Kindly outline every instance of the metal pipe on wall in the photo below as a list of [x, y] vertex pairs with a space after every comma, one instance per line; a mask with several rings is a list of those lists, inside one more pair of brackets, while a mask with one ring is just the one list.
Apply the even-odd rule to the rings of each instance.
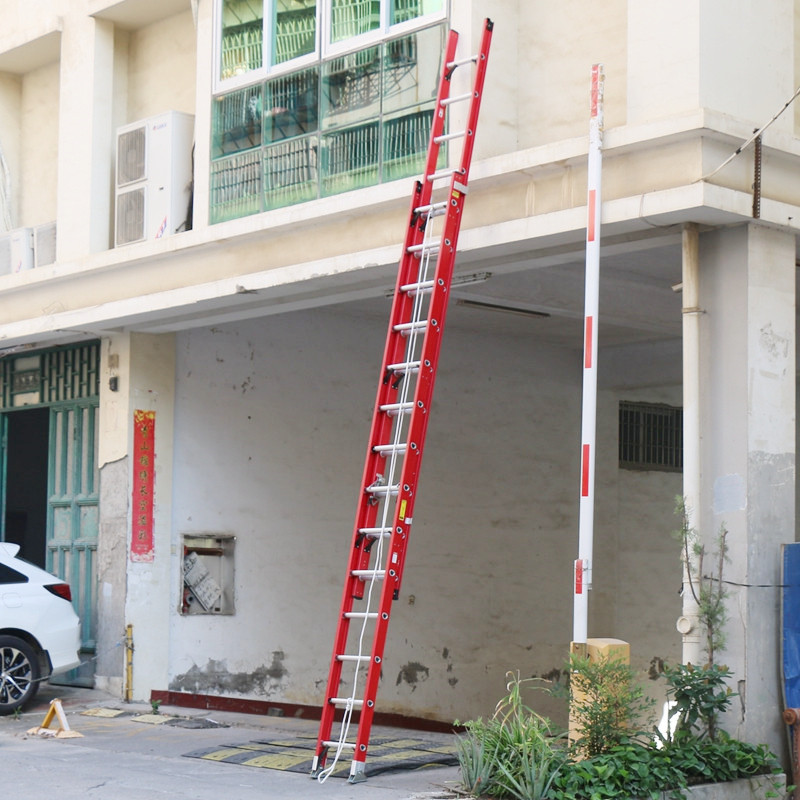
[[[688, 527], [696, 529], [700, 500], [701, 465], [700, 460], [700, 321], [701, 311], [699, 301], [699, 233], [697, 224], [686, 223], [682, 232], [682, 338], [683, 360], [683, 499]], [[683, 638], [682, 658], [684, 663], [702, 664], [703, 655], [698, 620], [698, 607], [688, 582], [689, 571], [694, 565], [683, 560], [682, 615], [677, 622], [677, 627]]]

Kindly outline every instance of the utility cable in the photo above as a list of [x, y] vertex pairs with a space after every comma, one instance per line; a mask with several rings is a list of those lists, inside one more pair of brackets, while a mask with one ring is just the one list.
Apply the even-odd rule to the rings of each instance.
[[704, 181], [708, 180], [719, 172], [739, 155], [771, 126], [786, 110], [800, 94], [800, 85], [791, 97], [783, 106], [768, 122], [758, 129], [721, 164], [712, 171], [698, 180]]

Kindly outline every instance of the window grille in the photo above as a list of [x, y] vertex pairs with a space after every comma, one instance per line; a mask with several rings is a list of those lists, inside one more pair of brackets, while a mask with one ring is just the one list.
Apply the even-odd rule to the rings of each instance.
[[[215, 223], [420, 173], [424, 165], [436, 93], [444, 30], [438, 24], [295, 71], [213, 98], [212, 118], [212, 161], [210, 169], [210, 222]], [[447, 149], [444, 145], [439, 152], [439, 167], [446, 163]]]
[[681, 408], [660, 404], [652, 404], [622, 401], [619, 407], [619, 465], [624, 468], [669, 471], [681, 471], [683, 464], [683, 413]]
[[0, 410], [31, 405], [52, 404], [83, 399], [95, 399], [99, 396], [100, 352], [99, 341], [63, 347], [38, 353], [21, 356], [10, 355], [0, 360]]

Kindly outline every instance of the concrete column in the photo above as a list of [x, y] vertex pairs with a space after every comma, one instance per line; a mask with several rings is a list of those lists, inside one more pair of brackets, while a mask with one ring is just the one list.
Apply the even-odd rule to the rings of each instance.
[[[22, 94], [20, 77], [0, 72], [0, 156], [4, 161], [12, 176], [20, 176], [20, 152], [21, 104]], [[19, 190], [18, 181], [14, 181], [11, 186], [11, 195], [7, 197], [0, 197], [0, 232], [16, 227], [19, 217]], [[0, 171], [0, 182], [4, 179]]]
[[[713, 551], [721, 525], [728, 531], [729, 559], [723, 575], [728, 593], [727, 647], [715, 660], [733, 669], [733, 688], [740, 692], [725, 723], [730, 732], [749, 741], [767, 743], [778, 753], [781, 746], [779, 663], [779, 602], [780, 544], [795, 540], [795, 238], [791, 235], [754, 224], [703, 234], [700, 238], [700, 424], [699, 439], [700, 481], [699, 506], [696, 523], [709, 551]], [[707, 562], [704, 572], [714, 572]]]
[[61, 46], [61, 74], [59, 112], [57, 215], [58, 220], [57, 259], [61, 261], [83, 257], [89, 253], [108, 249], [110, 245], [114, 152], [112, 104], [114, 83], [114, 29], [111, 23], [78, 13], [68, 17], [65, 22]]
[[[628, 124], [637, 124], [703, 108], [710, 109], [759, 124], [766, 122], [791, 96], [794, 90], [793, 60], [794, 14], [792, 0], [776, 0], [768, 5], [758, 0], [741, 0], [734, 5], [727, 0], [677, 0], [667, 3], [656, 0], [637, 0], [628, 4], [628, 66], [627, 70]], [[784, 115], [776, 124], [791, 132], [792, 115]], [[763, 58], [749, 57], [755, 53], [763, 54]]]
[[[124, 689], [124, 654], [121, 648], [113, 649], [128, 623], [132, 624], [134, 641], [133, 700], [148, 700], [152, 689], [166, 689], [168, 678], [171, 607], [177, 606], [172, 538], [172, 457], [175, 357], [175, 344], [173, 335], [117, 334], [103, 342], [100, 411], [99, 461], [101, 478], [100, 501], [100, 537], [98, 545], [98, 652], [105, 655], [98, 659], [97, 685], [122, 696]], [[133, 420], [135, 410], [155, 411], [154, 560], [146, 562], [131, 562], [132, 500], [134, 459], [133, 446]]]

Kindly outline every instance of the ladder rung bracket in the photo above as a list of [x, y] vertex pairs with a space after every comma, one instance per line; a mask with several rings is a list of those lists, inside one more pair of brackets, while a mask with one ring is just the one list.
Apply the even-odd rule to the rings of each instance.
[[441, 105], [446, 106], [472, 99], [474, 95], [474, 92], [469, 92], [467, 93], [446, 98], [441, 101]]
[[370, 656], [366, 655], [351, 655], [344, 654], [336, 656], [337, 660], [343, 662], [356, 662], [358, 663], [368, 661], [370, 660]]
[[420, 320], [406, 323], [401, 323], [393, 326], [393, 330], [401, 334], [416, 331], [421, 331], [427, 329], [428, 325], [427, 320]]
[[358, 699], [348, 698], [342, 697], [331, 697], [329, 702], [336, 705], [341, 705], [345, 706], [350, 705], [354, 708], [359, 708], [363, 707], [364, 700]]

